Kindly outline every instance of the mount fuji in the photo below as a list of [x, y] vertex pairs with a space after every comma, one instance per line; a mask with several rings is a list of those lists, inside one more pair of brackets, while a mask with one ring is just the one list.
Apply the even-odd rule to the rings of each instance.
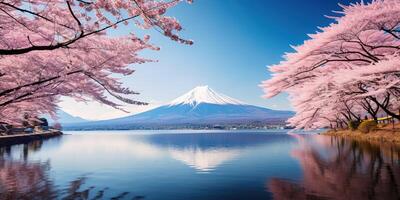
[[124, 129], [147, 128], [161, 128], [193, 126], [236, 124], [248, 124], [252, 123], [271, 124], [283, 124], [285, 120], [293, 115], [293, 111], [284, 111], [274, 110], [247, 104], [235, 99], [219, 93], [207, 86], [198, 86], [167, 104], [142, 113], [126, 117], [109, 120], [97, 121], [85, 123], [75, 124], [73, 128], [106, 129]]

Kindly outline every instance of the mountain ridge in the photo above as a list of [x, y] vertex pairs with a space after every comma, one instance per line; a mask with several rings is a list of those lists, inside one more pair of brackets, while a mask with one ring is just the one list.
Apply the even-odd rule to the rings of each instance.
[[71, 126], [80, 129], [122, 129], [157, 128], [161, 127], [165, 128], [174, 127], [207, 127], [217, 125], [225, 125], [256, 124], [260, 125], [265, 124], [284, 124], [287, 118], [293, 115], [293, 111], [280, 111], [247, 104], [223, 94], [218, 93], [207, 86], [198, 86], [167, 104], [148, 111], [133, 115], [114, 119], [75, 124]]
[[54, 125], [55, 123], [68, 124], [85, 123], [90, 121], [85, 119], [84, 119], [80, 117], [74, 116], [60, 109], [58, 109], [56, 113], [58, 119], [53, 119], [51, 116], [47, 115], [43, 116], [49, 121], [47, 122], [51, 125]]

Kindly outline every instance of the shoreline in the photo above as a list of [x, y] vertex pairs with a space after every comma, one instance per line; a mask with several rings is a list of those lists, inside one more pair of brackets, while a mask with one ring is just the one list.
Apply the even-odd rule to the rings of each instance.
[[389, 143], [393, 144], [400, 145], [400, 127], [398, 123], [393, 129], [391, 125], [389, 126], [391, 127], [385, 126], [387, 127], [381, 127], [376, 130], [372, 131], [368, 133], [362, 133], [362, 132], [358, 130], [354, 130], [354, 131], [346, 129], [338, 130], [329, 130], [321, 134], [324, 135], [340, 137], [348, 138], [365, 141], [372, 142]]
[[57, 130], [51, 130], [41, 133], [21, 134], [17, 134], [4, 136], [0, 136], [0, 145], [3, 146], [18, 144], [21, 144], [29, 142], [36, 140], [41, 140], [56, 137], [63, 135], [63, 134], [61, 131]]

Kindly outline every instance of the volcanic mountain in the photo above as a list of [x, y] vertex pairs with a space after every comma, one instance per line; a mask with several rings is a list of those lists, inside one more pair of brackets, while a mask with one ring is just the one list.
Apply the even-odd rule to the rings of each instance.
[[226, 124], [245, 124], [257, 122], [260, 123], [272, 123], [283, 122], [288, 118], [294, 114], [290, 111], [279, 111], [251, 105], [245, 103], [217, 92], [207, 86], [199, 86], [172, 101], [168, 104], [161, 106], [145, 112], [130, 116], [116, 119], [92, 122], [79, 124], [79, 126], [86, 127], [84, 126], [99, 128], [125, 127], [125, 128], [142, 126], [143, 127], [187, 125]]

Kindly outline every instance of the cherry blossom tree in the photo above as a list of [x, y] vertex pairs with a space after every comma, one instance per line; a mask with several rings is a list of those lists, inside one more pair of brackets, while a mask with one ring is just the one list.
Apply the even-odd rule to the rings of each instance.
[[312, 128], [327, 127], [333, 124], [338, 124], [353, 120], [359, 120], [363, 116], [368, 115], [377, 120], [378, 113], [384, 113], [400, 120], [398, 112], [400, 106], [398, 101], [399, 97], [399, 66], [398, 62], [400, 50], [400, 3], [395, 0], [374, 0], [369, 3], [358, 3], [347, 6], [342, 6], [343, 10], [339, 12], [339, 16], [331, 17], [336, 21], [325, 28], [321, 28], [317, 33], [309, 35], [310, 39], [306, 41], [302, 45], [294, 47], [295, 52], [286, 54], [283, 61], [269, 68], [273, 74], [271, 79], [265, 81], [260, 85], [265, 89], [267, 99], [283, 92], [287, 92], [297, 114], [289, 120], [290, 124], [299, 128]]
[[[180, 0], [163, 1], [149, 0], [135, 0], [131, 1], [121, 0], [112, 1], [104, 0], [93, 1], [75, 0], [60, 1], [56, 0], [37, 0], [33, 1], [15, 0], [5, 0], [0, 2], [0, 122], [18, 125], [26, 114], [33, 117], [43, 114], [50, 114], [54, 116], [60, 96], [68, 96], [80, 101], [94, 100], [121, 110], [120, 102], [142, 105], [147, 103], [135, 100], [129, 96], [139, 94], [128, 88], [124, 87], [115, 74], [127, 76], [133, 73], [132, 64], [139, 64], [153, 61], [139, 57], [138, 53], [145, 49], [160, 50], [150, 43], [150, 36], [146, 35], [142, 36], [135, 34], [138, 28], [147, 30], [153, 28], [175, 41], [186, 44], [193, 44], [190, 40], [183, 39], [176, 34], [182, 29], [176, 18], [165, 16], [166, 10], [178, 4]], [[113, 36], [109, 35], [108, 29], [117, 29], [123, 25], [130, 32], [125, 35]]]

